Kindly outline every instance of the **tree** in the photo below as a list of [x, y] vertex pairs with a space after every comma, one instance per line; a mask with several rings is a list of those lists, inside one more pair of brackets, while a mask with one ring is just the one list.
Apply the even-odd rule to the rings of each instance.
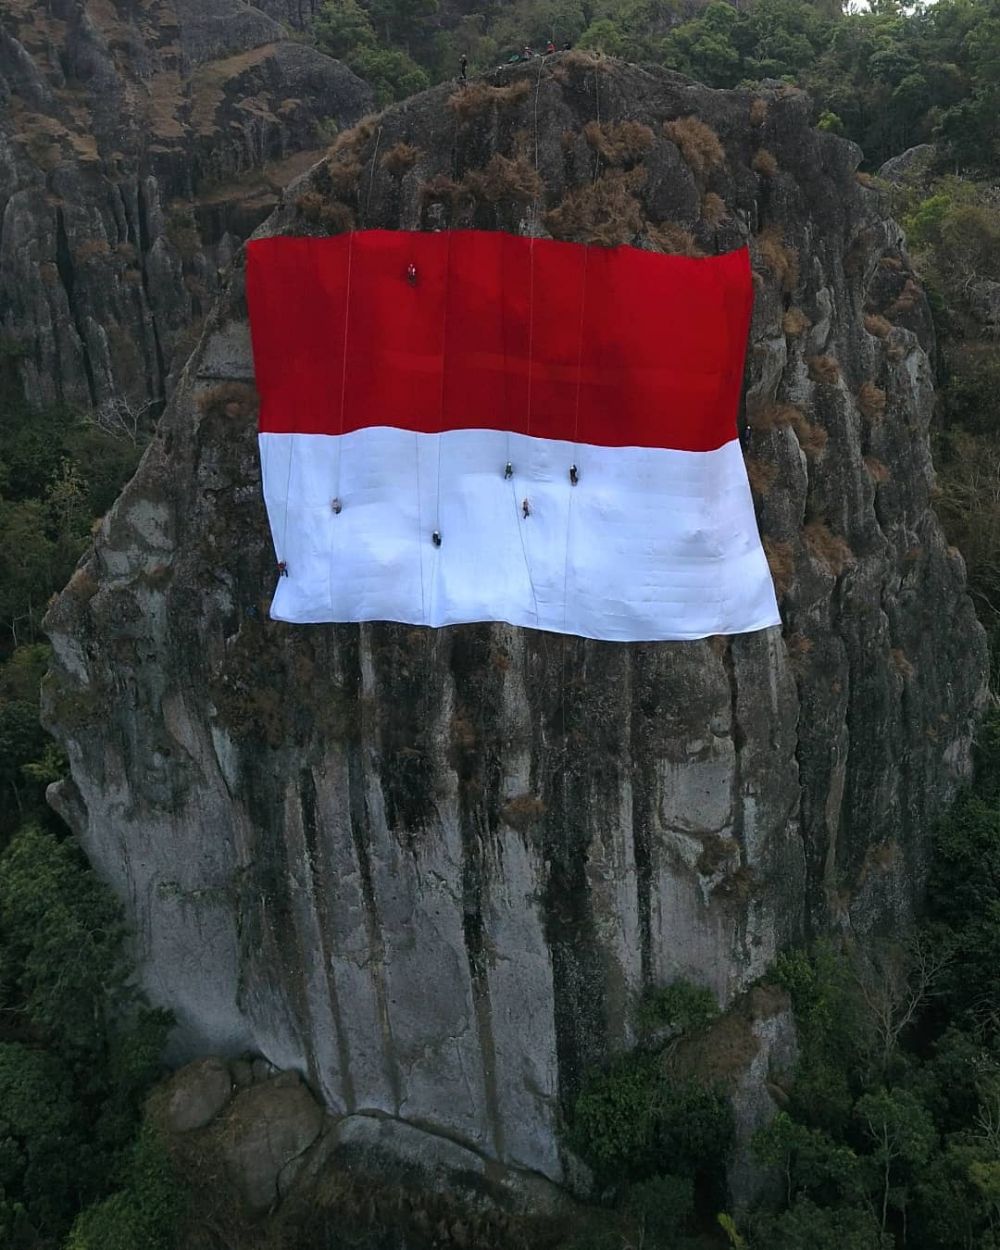
[[7, 1201], [25, 1213], [17, 1218], [47, 1237], [62, 1235], [82, 1201], [105, 1194], [120, 1157], [137, 1130], [142, 1097], [157, 1073], [170, 1018], [148, 1007], [134, 985], [120, 905], [90, 869], [73, 845], [40, 826], [28, 825], [18, 832], [0, 858], [0, 1023], [24, 1035], [0, 1050], [0, 1157], [6, 1160], [2, 1183]]
[[951, 949], [945, 941], [921, 932], [902, 944], [890, 943], [875, 944], [858, 950], [853, 961], [854, 974], [865, 1011], [865, 1046], [869, 1050], [876, 1072], [886, 1078], [904, 1031], [913, 1024], [919, 1012], [939, 990], [942, 977], [951, 960]]
[[777, 1215], [760, 1215], [751, 1222], [751, 1245], [757, 1250], [892, 1250], [892, 1238], [879, 1227], [877, 1220], [868, 1209], [853, 1207], [825, 1208], [817, 1205], [807, 1198], [801, 1197], [787, 1210]]
[[788, 1113], [782, 1111], [777, 1114], [770, 1124], [755, 1134], [752, 1145], [754, 1155], [763, 1163], [780, 1168], [785, 1182], [785, 1200], [790, 1206], [800, 1194], [825, 1203], [859, 1200], [863, 1196], [861, 1169], [857, 1155], [847, 1146], [836, 1142], [830, 1134], [795, 1121]]
[[936, 1143], [936, 1132], [930, 1115], [913, 1094], [906, 1090], [897, 1088], [890, 1090], [884, 1088], [863, 1096], [857, 1103], [855, 1114], [873, 1148], [872, 1158], [881, 1175], [881, 1229], [886, 1230], [890, 1203], [905, 1214], [915, 1170], [926, 1163]]
[[328, 0], [312, 20], [311, 32], [320, 50], [335, 58], [347, 61], [360, 49], [374, 48], [377, 42], [375, 31], [368, 13], [356, 0]]

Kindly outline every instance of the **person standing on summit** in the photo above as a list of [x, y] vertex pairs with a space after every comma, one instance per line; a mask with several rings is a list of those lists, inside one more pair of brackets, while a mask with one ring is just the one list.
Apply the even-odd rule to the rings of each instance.
[[468, 59], [466, 54], [462, 52], [460, 59], [460, 78], [464, 81], [467, 77], [467, 63]]

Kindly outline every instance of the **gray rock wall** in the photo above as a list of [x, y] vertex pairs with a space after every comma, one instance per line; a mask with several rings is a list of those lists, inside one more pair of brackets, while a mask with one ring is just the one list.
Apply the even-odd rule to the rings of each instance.
[[279, 22], [239, 0], [171, 0], [163, 5], [78, 3], [72, 0], [35, 4], [18, 1], [0, 10], [0, 339], [21, 353], [24, 387], [31, 402], [97, 406], [124, 399], [133, 409], [168, 393], [219, 290], [218, 270], [275, 205], [282, 184], [321, 156], [325, 141], [319, 123], [351, 124], [370, 106], [369, 88], [344, 67], [304, 45], [291, 43]]
[[[856, 181], [857, 149], [810, 128], [810, 103], [796, 91], [712, 93], [675, 76], [573, 56], [529, 67], [527, 85], [455, 112], [445, 87], [410, 101], [346, 138], [332, 161], [293, 186], [264, 232], [322, 232], [324, 223], [399, 226], [462, 224], [709, 251], [750, 242], [758, 287], [748, 363], [746, 457], [785, 618], [784, 629], [688, 644], [620, 645], [487, 625], [429, 631], [389, 623], [300, 628], [267, 621], [275, 565], [261, 501], [252, 401], [230, 385], [252, 378], [240, 259], [143, 462], [47, 620], [56, 655], [46, 692], [47, 718], [68, 751], [73, 779], [52, 795], [100, 870], [127, 901], [149, 990], [178, 1013], [175, 1054], [259, 1052], [278, 1067], [299, 1069], [335, 1115], [378, 1117], [558, 1181], [565, 1171], [556, 1127], [586, 1068], [633, 1041], [631, 1006], [641, 989], [682, 975], [710, 985], [725, 1003], [763, 972], [781, 947], [823, 931], [871, 932], [904, 923], [920, 884], [931, 824], [965, 774], [985, 670], [984, 642], [965, 593], [962, 560], [946, 547], [932, 508], [930, 325], [899, 234], [877, 193]], [[593, 128], [630, 116], [649, 124], [639, 175], [608, 164]], [[719, 137], [717, 151], [701, 131], [663, 125], [696, 113]], [[394, 166], [381, 159], [403, 141], [417, 152]], [[747, 1124], [766, 1113], [744, 1088]]]

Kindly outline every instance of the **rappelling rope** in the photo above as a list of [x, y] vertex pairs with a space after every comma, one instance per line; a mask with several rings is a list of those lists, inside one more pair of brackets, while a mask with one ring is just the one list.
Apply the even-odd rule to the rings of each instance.
[[[582, 383], [582, 363], [589, 264], [589, 250], [585, 246], [583, 252], [584, 257], [583, 280], [581, 293], [578, 341], [578, 356], [576, 370], [576, 385], [573, 442], [573, 460], [570, 473], [577, 473], [580, 465], [580, 448], [579, 437], [580, 407]], [[566, 535], [566, 551], [564, 563], [564, 585], [563, 628], [565, 632], [567, 620], [568, 576], [569, 567], [571, 524], [575, 489], [578, 478], [571, 477], [571, 486], [567, 512]]]
[[[447, 371], [447, 350], [448, 310], [451, 282], [451, 247], [452, 233], [449, 229], [447, 233], [447, 241], [441, 339], [441, 379], [436, 454], [435, 512], [434, 533], [441, 536], [440, 508], [441, 504], [441, 469], [444, 416], [445, 390]], [[433, 620], [439, 569], [439, 564], [435, 560], [435, 573], [431, 587], [431, 611]]]
[[[345, 306], [345, 318], [342, 360], [342, 373], [334, 479], [334, 496], [331, 502], [331, 507], [335, 518], [339, 514], [343, 504], [343, 497], [341, 493], [343, 444], [345, 423], [346, 383], [352, 291], [353, 242], [354, 235], [353, 231], [348, 234], [348, 249]], [[333, 549], [336, 545], [336, 530], [334, 521], [333, 538], [328, 566], [328, 583], [331, 612], [334, 605], [333, 576]]]
[[372, 160], [371, 172], [369, 180], [368, 194], [366, 200], [364, 218], [364, 225], [368, 226], [370, 205], [374, 180], [376, 169], [376, 162], [382, 131], [381, 125], [377, 132], [376, 141], [373, 153]]
[[[527, 383], [528, 393], [525, 423], [525, 437], [530, 439], [531, 429], [533, 362], [535, 261], [535, 247], [540, 205], [540, 193], [537, 189], [532, 205], [529, 241], [529, 326]], [[528, 556], [526, 539], [523, 530], [523, 523], [529, 513], [522, 513], [523, 504], [517, 498], [519, 493], [512, 477], [511, 482], [515, 520], [520, 538], [525, 567], [532, 596], [536, 624], [539, 619], [538, 598]], [[541, 185], [539, 177], [538, 113], [541, 81], [545, 62], [540, 57], [537, 75], [533, 105], [533, 153], [537, 187]], [[506, 367], [506, 333], [504, 343]]]

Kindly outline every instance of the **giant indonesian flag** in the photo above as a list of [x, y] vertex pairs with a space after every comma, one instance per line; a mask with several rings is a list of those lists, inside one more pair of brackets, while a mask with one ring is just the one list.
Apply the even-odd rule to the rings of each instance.
[[759, 537], [736, 427], [753, 292], [746, 250], [701, 260], [624, 248], [608, 249], [480, 231], [418, 232], [371, 230], [324, 238], [274, 237], [249, 243], [247, 284], [260, 411], [263, 488], [280, 570], [270, 615], [289, 622], [390, 620], [435, 626], [489, 620], [610, 640], [690, 639], [755, 630], [780, 623], [773, 587]]

